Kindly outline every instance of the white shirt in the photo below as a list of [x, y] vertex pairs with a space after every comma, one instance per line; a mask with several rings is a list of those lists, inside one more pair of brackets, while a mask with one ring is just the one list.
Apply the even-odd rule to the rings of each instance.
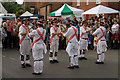
[[115, 24], [117, 25], [112, 25], [112, 34], [114, 34], [117, 29], [117, 26], [119, 26], [119, 24]]
[[[33, 42], [38, 39], [40, 38], [40, 36], [37, 31], [38, 30], [34, 30], [28, 34], [30, 35], [28, 36], [33, 37]], [[43, 28], [42, 27], [37, 29], [39, 30], [42, 35], [43, 31]], [[37, 42], [35, 43], [44, 43], [42, 39], [41, 39]], [[43, 39], [45, 39], [46, 29], [45, 32], [43, 36]]]
[[[21, 40], [24, 35], [21, 35], [21, 33], [26, 32], [26, 31], [23, 26], [23, 25], [26, 26], [24, 24], [20, 26], [19, 31], [20, 38]], [[28, 27], [31, 33], [31, 31], [32, 31], [34, 30], [30, 27], [32, 26], [28, 26]], [[28, 35], [26, 34], [25, 40], [26, 39], [30, 39]]]
[[83, 26], [81, 27], [80, 28], [80, 35], [84, 34], [83, 35], [81, 38], [88, 38], [88, 33], [85, 32], [90, 30], [90, 28], [86, 27], [88, 29], [85, 30]]
[[[56, 29], [56, 28], [58, 28], [57, 32], [61, 32], [60, 28], [57, 27], [54, 27], [54, 26], [50, 28], [50, 38], [53, 36], [52, 33], [55, 33], [55, 31], [54, 28]], [[59, 40], [58, 36], [56, 35], [53, 37], [53, 40]], [[54, 28], [53, 28], [54, 27]]]
[[[106, 31], [106, 29], [102, 26], [96, 30], [93, 34], [93, 35], [97, 35], [97, 39], [98, 39], [104, 34], [102, 33]], [[103, 37], [99, 40], [105, 40], [105, 37]], [[102, 28], [103, 32], [102, 32], [100, 28]]]
[[[68, 40], [71, 39], [69, 38], [75, 34], [75, 32], [71, 26], [69, 29], [68, 27], [68, 31], [64, 34], [64, 37], [68, 37]], [[76, 37], [75, 35], [70, 41], [71, 42], [78, 42], [77, 38]], [[78, 29], [76, 27], [73, 28]], [[78, 34], [78, 31], [77, 32]]]

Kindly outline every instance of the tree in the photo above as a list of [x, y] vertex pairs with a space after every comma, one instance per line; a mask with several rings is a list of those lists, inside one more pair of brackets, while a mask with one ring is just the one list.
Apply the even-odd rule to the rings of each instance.
[[31, 12], [31, 9], [29, 5], [27, 3], [25, 6], [25, 11], [27, 11]]
[[21, 16], [19, 15], [21, 15], [25, 12], [24, 11], [20, 9], [20, 10], [16, 12], [16, 16], [17, 18]]
[[22, 9], [20, 10], [23, 10], [22, 7], [22, 5], [18, 4], [17, 3], [17, 2], [2, 2], [3, 7], [9, 12], [7, 13], [14, 13], [15, 14], [18, 10]]
[[34, 14], [38, 14], [38, 9], [36, 7], [34, 10]]

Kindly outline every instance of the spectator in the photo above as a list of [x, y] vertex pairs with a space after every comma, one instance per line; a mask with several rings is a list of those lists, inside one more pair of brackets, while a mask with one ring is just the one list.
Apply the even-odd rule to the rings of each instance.
[[69, 21], [66, 21], [66, 27], [67, 29], [71, 27], [70, 26]]
[[34, 27], [33, 28], [34, 30], [37, 29], [37, 23], [36, 25], [37, 21], [35, 20], [33, 21], [33, 25]]
[[109, 16], [107, 20], [110, 27], [111, 28], [113, 24], [111, 17]]
[[75, 16], [73, 20], [75, 21], [76, 25], [78, 25], [78, 20], [77, 22], [76, 18]]
[[90, 20], [90, 23], [89, 25], [92, 29], [94, 25], [93, 20]]
[[117, 29], [114, 34], [112, 36], [113, 43], [114, 49], [119, 49], [120, 39], [120, 32], [119, 34]]
[[115, 20], [113, 25], [112, 26], [112, 34], [114, 34], [116, 30], [119, 30], [119, 23], [118, 25], [116, 20]]
[[8, 19], [7, 22], [7, 27], [6, 25], [8, 32], [7, 31], [8, 43], [8, 47], [11, 48], [12, 46], [11, 41], [12, 43], [12, 35], [11, 37], [12, 30], [12, 26], [9, 21]]
[[16, 25], [17, 24], [14, 24], [12, 30], [13, 28], [12, 33], [12, 42], [13, 46], [12, 44], [13, 48], [17, 48], [17, 45], [18, 41], [17, 40], [18, 36], [17, 31], [18, 33], [18, 29]]
[[120, 24], [120, 22], [119, 15], [116, 15], [116, 19], [119, 24]]
[[81, 20], [80, 22], [79, 20], [78, 25], [76, 25], [76, 26], [78, 30], [78, 39], [79, 41], [80, 33], [80, 28], [82, 25], [81, 24]]
[[48, 37], [48, 29], [45, 22], [44, 24], [43, 22], [43, 29], [47, 30], [46, 31], [45, 39], [44, 42], [48, 44], [47, 42], [48, 40], [47, 35]]
[[[62, 43], [60, 44], [59, 45], [59, 49], [62, 50], [60, 49], [65, 49], [66, 47], [66, 38], [62, 35], [60, 35], [60, 38], [59, 43]], [[59, 27], [62, 32], [66, 32], [66, 25], [64, 24], [64, 20], [61, 20], [60, 25]]]
[[82, 17], [80, 17], [79, 22], [80, 22], [84, 21], [82, 19]]
[[106, 31], [108, 32], [106, 33], [108, 36], [108, 38], [107, 37], [106, 35], [106, 41], [108, 39], [107, 46], [108, 44], [108, 48], [112, 49], [112, 32], [110, 28], [110, 26]]
[[32, 22], [32, 20], [30, 20], [29, 25], [30, 26], [34, 29], [32, 30], [35, 30], [34, 26]]
[[104, 21], [104, 26], [106, 29], [110, 28], [110, 27], [107, 21]]
[[96, 45], [97, 40], [97, 36], [94, 36], [94, 50], [98, 49], [97, 48], [97, 43]]
[[8, 31], [7, 28], [6, 29], [7, 23], [5, 22], [1, 25], [3, 25], [2, 30], [2, 41], [3, 49], [6, 49], [8, 47], [7, 42], [8, 44], [7, 39], [8, 41], [7, 34]]

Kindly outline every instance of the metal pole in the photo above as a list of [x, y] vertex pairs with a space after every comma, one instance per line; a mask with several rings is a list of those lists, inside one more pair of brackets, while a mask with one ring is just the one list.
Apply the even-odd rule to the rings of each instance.
[[24, 3], [24, 12], [25, 10], [25, 1]]
[[47, 4], [46, 6], [46, 11], [45, 15], [46, 13], [45, 17], [46, 23], [47, 21]]

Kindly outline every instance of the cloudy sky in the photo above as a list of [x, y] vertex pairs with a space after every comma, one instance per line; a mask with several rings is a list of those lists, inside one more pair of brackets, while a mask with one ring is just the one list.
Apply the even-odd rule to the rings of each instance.
[[16, 0], [18, 4], [22, 4], [23, 2], [23, 0]]

